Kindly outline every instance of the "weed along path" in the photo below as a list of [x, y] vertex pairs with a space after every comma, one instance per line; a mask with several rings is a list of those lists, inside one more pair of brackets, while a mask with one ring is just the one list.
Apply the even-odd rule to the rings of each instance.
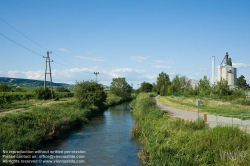
[[72, 98], [64, 98], [64, 99], [57, 101], [50, 100], [46, 101], [38, 102], [30, 106], [17, 108], [15, 109], [8, 110], [0, 112], [0, 116], [3, 115], [10, 113], [22, 111], [27, 111], [34, 107], [42, 106], [46, 106], [57, 103], [68, 102], [72, 100]]
[[[212, 128], [218, 125], [230, 125], [237, 126], [237, 125], [241, 128], [247, 128], [248, 132], [250, 132], [250, 120], [242, 120], [238, 118], [229, 117], [225, 117], [217, 115], [207, 115], [207, 121], [206, 123]], [[164, 105], [157, 100], [158, 96], [154, 99], [156, 99], [157, 105], [159, 108], [165, 112], [166, 112], [175, 117], [182, 118], [182, 119], [194, 121], [197, 120], [198, 116], [198, 108], [197, 110], [193, 112], [184, 110], [182, 110], [170, 107]], [[199, 113], [199, 117], [204, 117], [204, 115], [203, 113]]]

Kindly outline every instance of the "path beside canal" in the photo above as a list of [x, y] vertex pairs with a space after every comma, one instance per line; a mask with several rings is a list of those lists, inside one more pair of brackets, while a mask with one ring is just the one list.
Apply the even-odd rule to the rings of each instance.
[[[250, 133], [250, 120], [242, 120], [238, 118], [224, 117], [223, 116], [209, 115], [208, 113], [207, 117], [207, 121], [206, 123], [212, 128], [217, 126], [218, 125], [231, 125], [233, 124], [234, 126], [239, 125], [240, 128], [246, 128]], [[174, 108], [163, 105], [157, 100], [157, 96], [156, 98], [156, 101], [159, 108], [164, 112], [166, 112], [175, 117], [182, 118], [182, 119], [194, 121], [197, 120], [198, 116], [198, 111], [196, 112], [187, 111]], [[199, 117], [204, 117], [204, 115], [203, 113], [199, 113]]]

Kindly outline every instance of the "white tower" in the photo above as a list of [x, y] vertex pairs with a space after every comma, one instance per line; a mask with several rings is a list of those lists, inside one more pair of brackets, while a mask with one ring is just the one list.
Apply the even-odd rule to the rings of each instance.
[[211, 84], [214, 85], [215, 81], [214, 79], [215, 75], [215, 56], [212, 56], [212, 75]]

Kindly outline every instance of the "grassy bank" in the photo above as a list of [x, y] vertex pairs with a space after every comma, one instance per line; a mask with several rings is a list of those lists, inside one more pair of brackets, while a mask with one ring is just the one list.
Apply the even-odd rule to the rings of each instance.
[[184, 166], [213, 165], [222, 166], [226, 165], [230, 166], [237, 165], [249, 165], [250, 161], [250, 136], [237, 128], [227, 127], [218, 127], [211, 129], [201, 120], [200, 123], [182, 120], [177, 118], [173, 118], [159, 110], [156, 106], [155, 99], [150, 98], [148, 94], [139, 94], [136, 100], [131, 103], [134, 110], [133, 113], [137, 123], [135, 127], [131, 130], [131, 135], [138, 138], [142, 143], [144, 147], [139, 153], [138, 155], [142, 160], [145, 165], [169, 165], [174, 166], [179, 165]]
[[[246, 106], [237, 104], [233, 104], [229, 102], [225, 102], [213, 100], [204, 99], [200, 99], [201, 101], [201, 105], [199, 109], [202, 112], [212, 114], [223, 114], [238, 115], [241, 113], [245, 113], [250, 114], [249, 106]], [[158, 101], [162, 104], [167, 106], [190, 111], [196, 111], [197, 109], [196, 103], [195, 105], [196, 99], [194, 98], [179, 97], [165, 96], [160, 96], [159, 98], [158, 96]]]
[[[91, 106], [85, 109], [80, 109], [77, 104], [75, 99], [70, 101], [58, 103], [50, 104], [50, 106], [46, 106], [32, 107], [31, 109], [14, 113], [11, 113], [1, 116], [0, 117], [0, 166], [2, 163], [2, 154], [1, 154], [3, 150], [9, 151], [28, 150], [38, 150], [41, 145], [46, 142], [55, 139], [62, 138], [67, 135], [67, 133], [74, 129], [78, 128], [88, 122], [90, 118], [100, 114], [105, 110], [101, 110], [95, 106]], [[108, 95], [107, 101], [113, 101], [105, 104], [107, 106], [114, 105], [120, 102], [115, 96]]]

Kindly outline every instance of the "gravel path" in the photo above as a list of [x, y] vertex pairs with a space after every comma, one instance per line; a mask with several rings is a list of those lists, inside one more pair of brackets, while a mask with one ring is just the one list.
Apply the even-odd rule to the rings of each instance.
[[[212, 115], [207, 115], [207, 121], [206, 123], [212, 128], [218, 125], [232, 125], [232, 124], [241, 126], [239, 127], [242, 128], [246, 128], [245, 126], [247, 125], [247, 130], [250, 131], [250, 120], [243, 120], [236, 118], [227, 117]], [[198, 116], [198, 110], [197, 112], [193, 112], [189, 111], [181, 110], [163, 105], [162, 104], [158, 102], [157, 98], [156, 96], [156, 101], [159, 108], [165, 112], [169, 113], [170, 114], [175, 117], [181, 118], [186, 120], [190, 120], [194, 121], [197, 120]], [[203, 113], [199, 113], [199, 117], [204, 117], [204, 115]], [[217, 121], [216, 123], [216, 119], [217, 117]]]

